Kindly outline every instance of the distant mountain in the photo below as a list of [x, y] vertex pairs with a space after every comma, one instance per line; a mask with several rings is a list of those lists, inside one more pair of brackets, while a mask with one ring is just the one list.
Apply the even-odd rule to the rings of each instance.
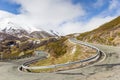
[[0, 41], [7, 40], [18, 40], [20, 39], [16, 37], [5, 33], [1, 33], [0, 31]]
[[54, 36], [49, 33], [45, 31], [38, 29], [33, 28], [35, 27], [30, 27], [30, 28], [26, 26], [22, 26], [8, 20], [4, 20], [0, 21], [0, 32], [3, 33], [7, 34], [20, 38], [24, 37], [29, 38], [41, 38], [39, 39], [44, 38], [51, 37]]
[[[52, 42], [57, 39], [55, 39], [55, 37], [54, 39], [52, 33], [48, 33], [48, 32], [41, 29], [36, 29], [33, 27], [29, 27], [23, 26], [19, 24], [19, 25], [11, 21], [5, 19], [1, 20], [3, 19], [0, 19], [0, 54], [4, 54], [3, 57], [5, 59], [11, 58], [12, 59], [16, 57], [19, 57], [31, 55], [33, 54], [35, 49], [39, 47], [48, 43], [48, 42]], [[47, 39], [42, 39], [45, 38]], [[50, 38], [51, 37], [53, 38]]]
[[[4, 33], [12, 35], [20, 38], [21, 37], [29, 35], [27, 34], [29, 33], [25, 30], [21, 28], [23, 27], [18, 26], [11, 22], [7, 22], [9, 23], [6, 23], [5, 27], [2, 29], [1, 30], [2, 33]], [[3, 27], [3, 26], [2, 25], [2, 27]]]
[[120, 16], [118, 17], [113, 20], [109, 22], [104, 24], [98, 28], [94, 30], [80, 34], [77, 38], [80, 40], [94, 43], [104, 44], [109, 45], [120, 46]]

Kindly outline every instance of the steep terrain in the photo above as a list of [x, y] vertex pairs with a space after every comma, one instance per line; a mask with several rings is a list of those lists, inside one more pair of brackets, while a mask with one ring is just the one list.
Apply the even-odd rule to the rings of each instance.
[[111, 21], [105, 24], [104, 24], [98, 28], [92, 31], [87, 32], [80, 34], [77, 38], [80, 40], [89, 42], [102, 44], [109, 45], [120, 46], [120, 16]]
[[2, 59], [4, 60], [5, 59], [11, 59], [20, 58], [28, 56], [32, 56], [34, 53], [35, 50], [36, 52], [36, 48], [40, 48], [39, 47], [47, 44], [51, 42], [53, 42], [57, 39], [53, 38], [49, 38], [51, 39], [43, 40], [35, 39], [33, 40], [29, 39], [25, 41], [21, 41], [16, 39], [17, 40], [13, 39], [15, 40], [5, 40], [0, 42], [0, 55], [2, 55]]
[[39, 39], [44, 38], [53, 37], [53, 35], [48, 33], [49, 32], [43, 31], [35, 31], [31, 33], [30, 32], [30, 37], [35, 38], [41, 38]]
[[44, 38], [53, 37], [53, 35], [47, 32], [40, 29], [36, 29], [35, 27], [30, 27], [24, 26], [19, 24], [19, 25], [13, 22], [6, 19], [4, 20], [5, 19], [1, 20], [0, 21], [0, 32], [3, 33], [7, 34], [20, 38], [24, 37], [29, 38], [36, 38], [40, 39]]
[[17, 40], [20, 39], [16, 37], [5, 33], [1, 33], [0, 31], [0, 42], [4, 40]]
[[[53, 35], [45, 31], [38, 29], [39, 30], [35, 29], [34, 28], [34, 27], [29, 28], [25, 26], [23, 26], [16, 24], [15, 23], [10, 21], [6, 19], [2, 19], [4, 20], [0, 20], [0, 55], [2, 55], [2, 59], [17, 58], [19, 57], [31, 55], [34, 51], [34, 49], [41, 46], [42, 45], [44, 45], [49, 42], [53, 40], [49, 37], [53, 37]], [[45, 39], [44, 41], [41, 39]]]
[[[96, 54], [96, 50], [93, 49], [82, 45], [72, 43], [67, 37], [61, 37], [60, 39], [53, 42], [48, 43], [45, 45], [41, 46], [35, 49], [39, 51], [40, 50], [47, 52], [49, 55], [50, 56], [46, 59], [38, 61], [35, 63], [31, 64], [31, 66], [44, 66], [57, 64], [61, 64], [69, 62], [78, 61], [78, 60], [87, 59], [87, 58], [92, 56]], [[54, 71], [54, 69], [47, 69], [43, 70], [39, 69], [41, 70], [30, 70], [28, 71], [37, 72], [50, 72]], [[63, 70], [66, 69], [75, 68], [81, 65], [78, 65], [80, 64], [72, 66], [66, 67], [61, 67], [55, 70]]]

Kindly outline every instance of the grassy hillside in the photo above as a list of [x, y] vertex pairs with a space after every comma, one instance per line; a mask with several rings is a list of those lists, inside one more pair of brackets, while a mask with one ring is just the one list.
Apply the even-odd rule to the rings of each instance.
[[120, 16], [111, 21], [102, 25], [98, 28], [94, 30], [80, 34], [80, 35], [76, 38], [80, 40], [89, 42], [102, 44], [109, 45], [119, 46], [120, 44]]
[[[38, 62], [31, 64], [31, 66], [44, 66], [48, 65], [59, 64], [68, 62], [80, 60], [85, 59], [96, 54], [96, 50], [94, 50], [88, 47], [82, 45], [74, 44], [70, 42], [69, 41], [66, 37], [62, 37], [62, 38], [54, 42], [49, 43], [38, 48], [36, 49], [38, 50], [42, 50], [46, 52], [49, 52], [47, 53], [51, 55], [48, 57], [48, 59], [38, 61]], [[41, 71], [42, 70], [31, 70], [34, 72], [45, 72], [43, 71], [47, 72], [45, 70]], [[48, 72], [50, 71], [48, 70], [47, 70]]]
[[37, 39], [29, 39], [25, 41], [15, 40], [5, 40], [0, 42], [0, 55], [1, 55], [3, 60], [6, 59], [10, 59], [23, 58], [24, 57], [33, 55], [33, 54], [37, 47], [38, 49], [39, 47], [47, 44], [48, 43], [53, 42], [57, 39], [51, 38], [48, 39], [43, 39], [45, 40]]

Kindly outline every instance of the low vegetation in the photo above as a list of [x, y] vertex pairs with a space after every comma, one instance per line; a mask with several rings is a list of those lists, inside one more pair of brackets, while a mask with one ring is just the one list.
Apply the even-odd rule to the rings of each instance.
[[[0, 42], [0, 55], [3, 61], [5, 59], [10, 59], [23, 58], [27, 56], [29, 56], [33, 55], [33, 54], [36, 49], [37, 48], [43, 45], [47, 45], [45, 44], [56, 41], [56, 39], [52, 38], [44, 40], [41, 40], [37, 39], [39, 40], [34, 39], [30, 39], [25, 41], [15, 40], [5, 40]], [[40, 43], [36, 43], [39, 42], [40, 41]]]
[[115, 19], [105, 24], [104, 24], [98, 28], [92, 31], [86, 32], [81, 34], [76, 38], [83, 41], [85, 41], [95, 43], [103, 44], [107, 45], [118, 46], [120, 45], [120, 16]]
[[[53, 43], [50, 43], [46, 45], [39, 47], [38, 50], [40, 50], [47, 51], [50, 55], [51, 56], [47, 58], [49, 59], [41, 60], [39, 61], [30, 65], [31, 66], [45, 66], [57, 64], [61, 64], [69, 62], [77, 61], [78, 60], [87, 59], [87, 58], [92, 56], [96, 54], [96, 50], [94, 50], [88, 47], [81, 45], [74, 44], [70, 42], [65, 38], [61, 38], [61, 39]], [[44, 72], [44, 70], [30, 70], [33, 72]], [[49, 69], [50, 71], [54, 71], [54, 69]], [[75, 51], [73, 53], [73, 50], [75, 47]]]

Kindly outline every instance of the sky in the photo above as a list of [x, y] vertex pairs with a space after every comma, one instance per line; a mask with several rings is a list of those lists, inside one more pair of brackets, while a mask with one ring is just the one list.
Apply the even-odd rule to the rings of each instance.
[[120, 4], [119, 6], [120, 0], [0, 0], [0, 20], [5, 19], [9, 20], [15, 23], [25, 27], [28, 28], [33, 27], [37, 29], [41, 29], [49, 31], [49, 30], [53, 30], [58, 32], [63, 35], [74, 33], [80, 33], [92, 30], [109, 21], [115, 18], [120, 15]]

